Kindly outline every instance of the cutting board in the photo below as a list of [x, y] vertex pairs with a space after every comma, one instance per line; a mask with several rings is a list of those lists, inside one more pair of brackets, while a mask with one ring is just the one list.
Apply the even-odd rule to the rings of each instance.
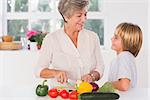
[[13, 42], [0, 42], [0, 50], [17, 50], [22, 49], [22, 44], [21, 43]]

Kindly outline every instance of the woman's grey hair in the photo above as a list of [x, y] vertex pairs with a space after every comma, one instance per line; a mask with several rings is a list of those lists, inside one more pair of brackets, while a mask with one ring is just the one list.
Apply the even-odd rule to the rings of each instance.
[[80, 11], [81, 10], [88, 5], [88, 0], [60, 0], [58, 6], [58, 10], [62, 16], [65, 22], [64, 16], [69, 17], [71, 17], [74, 13], [76, 11]]

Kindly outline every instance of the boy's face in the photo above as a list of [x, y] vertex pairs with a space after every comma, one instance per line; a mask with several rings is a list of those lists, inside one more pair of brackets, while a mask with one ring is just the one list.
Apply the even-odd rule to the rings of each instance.
[[116, 34], [114, 34], [114, 35], [111, 39], [112, 44], [111, 48], [117, 52], [117, 54], [118, 54], [123, 51], [122, 41], [120, 36]]

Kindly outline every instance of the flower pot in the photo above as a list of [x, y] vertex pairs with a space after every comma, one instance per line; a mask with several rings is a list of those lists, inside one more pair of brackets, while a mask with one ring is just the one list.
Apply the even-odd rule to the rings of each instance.
[[42, 46], [37, 44], [38, 51], [40, 48], [42, 48], [40, 47]]
[[30, 42], [30, 50], [34, 51], [39, 49], [37, 47], [37, 42]]

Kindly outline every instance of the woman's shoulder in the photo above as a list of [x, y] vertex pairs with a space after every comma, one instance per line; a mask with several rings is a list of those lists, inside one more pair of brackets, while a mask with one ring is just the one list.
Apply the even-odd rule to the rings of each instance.
[[97, 39], [98, 37], [97, 33], [96, 33], [93, 31], [85, 29], [83, 29], [82, 32], [90, 37], [90, 38]]
[[81, 31], [89, 35], [98, 35], [93, 31], [89, 30], [85, 29], [84, 29]]
[[56, 31], [49, 33], [46, 35], [46, 38], [52, 38], [53, 36], [53, 38], [58, 35], [58, 34], [62, 32], [62, 29], [57, 29]]
[[52, 43], [55, 39], [56, 41], [57, 36], [58, 38], [58, 33], [62, 32], [61, 31], [61, 29], [59, 29], [55, 31], [47, 34], [44, 39], [44, 42], [48, 43]]

